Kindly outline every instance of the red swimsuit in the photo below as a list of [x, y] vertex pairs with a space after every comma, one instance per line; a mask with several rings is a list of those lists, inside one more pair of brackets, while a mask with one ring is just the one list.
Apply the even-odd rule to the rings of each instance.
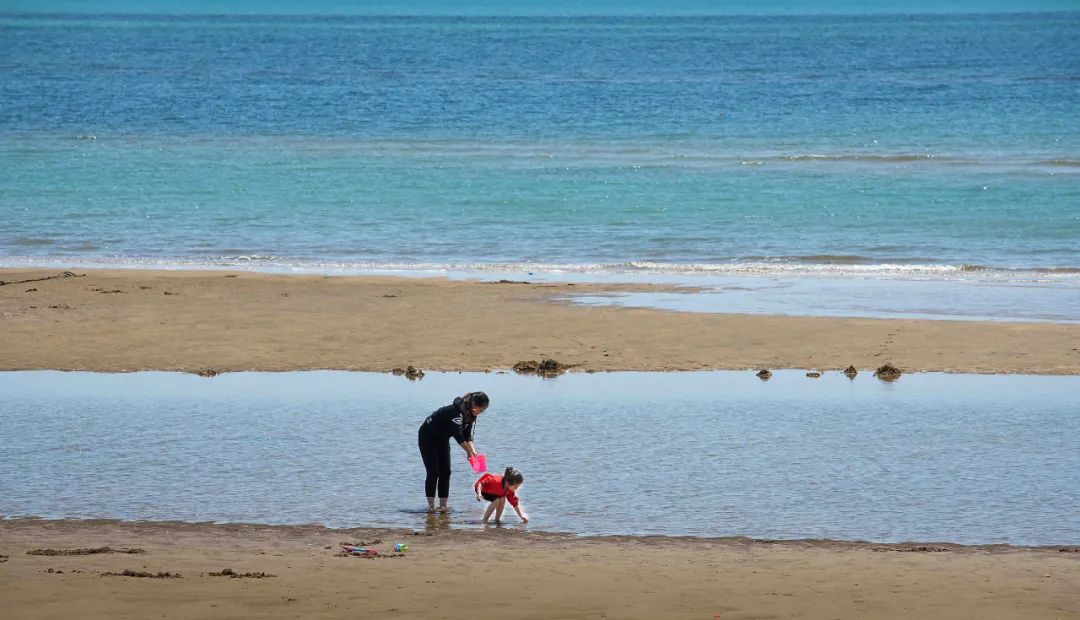
[[481, 493], [492, 496], [501, 497], [505, 496], [510, 505], [515, 507], [518, 506], [519, 500], [514, 491], [504, 488], [502, 483], [503, 476], [489, 473], [485, 473], [477, 482], [473, 487], [479, 486]]

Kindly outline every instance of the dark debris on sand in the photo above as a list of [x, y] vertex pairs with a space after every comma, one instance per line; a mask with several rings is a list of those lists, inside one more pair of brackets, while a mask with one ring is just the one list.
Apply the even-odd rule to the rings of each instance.
[[953, 550], [948, 547], [929, 545], [919, 545], [917, 546], [883, 547], [876, 547], [871, 550], [878, 552], [901, 552], [926, 553], [949, 552]]
[[111, 572], [105, 572], [100, 575], [103, 576], [135, 577], [140, 578], [163, 579], [172, 579], [183, 578], [179, 573], [165, 572], [161, 572], [153, 573], [145, 571], [139, 571], [125, 570], [119, 573]]
[[819, 372], [808, 372], [807, 371], [806, 376], [810, 378], [820, 378], [823, 374]]
[[14, 284], [18, 284], [43, 281], [55, 279], [70, 278], [78, 278], [85, 277], [86, 274], [76, 274], [69, 271], [65, 271], [58, 274], [44, 277], [27, 279], [16, 281], [4, 281], [0, 280], [0, 286]]
[[218, 572], [210, 572], [209, 575], [215, 577], [244, 578], [252, 578], [259, 579], [276, 577], [276, 575], [270, 574], [263, 572], [256, 572], [238, 573], [229, 568], [226, 568]]
[[141, 554], [147, 552], [141, 548], [114, 548], [107, 546], [96, 548], [64, 549], [56, 549], [46, 548], [27, 551], [27, 555], [42, 556], [74, 556], [117, 553], [124, 554]]
[[572, 365], [564, 364], [553, 359], [545, 359], [540, 362], [534, 360], [520, 361], [511, 368], [518, 374], [535, 374], [542, 377], [549, 378], [558, 376], [566, 372]]
[[338, 557], [348, 557], [373, 560], [376, 559], [385, 559], [402, 558], [407, 557], [405, 553], [396, 552], [383, 554], [376, 551], [372, 553], [352, 553], [341, 551], [334, 555]]
[[201, 377], [206, 377], [208, 378], [217, 376], [223, 373], [219, 370], [213, 369], [204, 369], [196, 374]]

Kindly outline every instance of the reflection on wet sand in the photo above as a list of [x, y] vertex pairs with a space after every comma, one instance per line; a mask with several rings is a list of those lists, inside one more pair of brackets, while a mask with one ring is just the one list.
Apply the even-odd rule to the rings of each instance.
[[425, 529], [427, 533], [433, 533], [437, 531], [449, 529], [451, 525], [449, 511], [441, 510], [438, 511], [428, 512], [425, 517]]

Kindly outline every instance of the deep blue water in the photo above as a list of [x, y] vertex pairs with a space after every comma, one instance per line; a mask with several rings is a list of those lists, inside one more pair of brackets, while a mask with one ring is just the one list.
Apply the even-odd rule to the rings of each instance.
[[[230, 266], [336, 272], [377, 270], [608, 274], [701, 275], [1015, 282], [1055, 287], [1059, 292], [1034, 304], [1043, 307], [1062, 295], [1080, 295], [1080, 12], [1006, 15], [510, 18], [440, 17], [0, 15], [0, 265]], [[972, 300], [961, 314], [991, 317], [1011, 296], [984, 305]]]
[[180, 12], [205, 15], [302, 15], [493, 16], [564, 16], [765, 15], [939, 13], [1022, 12], [1075, 10], [1070, 0], [953, 0], [946, 4], [932, 0], [908, 0], [901, 4], [891, 0], [820, 0], [810, 3], [793, 0], [641, 0], [593, 0], [587, 3], [576, 0], [546, 0], [542, 2], [527, 0], [460, 0], [450, 3], [438, 0], [313, 0], [300, 4], [287, 0], [188, 0], [181, 6], [173, 0], [7, 0], [4, 7], [11, 12], [69, 13], [90, 14], [107, 12], [129, 14], [172, 14]]
[[[494, 470], [513, 464], [526, 475], [520, 492], [531, 530], [598, 533], [1027, 544], [1080, 544], [1080, 418], [1076, 414], [1080, 377], [915, 374], [885, 384], [862, 372], [853, 382], [835, 371], [815, 380], [794, 371], [777, 371], [767, 383], [746, 372], [568, 374], [552, 381], [492, 373], [431, 373], [415, 384], [393, 375], [342, 372], [232, 373], [209, 379], [174, 373], [103, 374], [44, 372], [0, 372], [0, 516], [96, 517], [326, 524], [336, 526], [425, 527], [423, 472], [415, 435], [422, 418], [457, 394], [484, 388], [493, 403], [476, 424], [476, 445]], [[469, 491], [475, 477], [454, 447], [450, 526], [474, 528], [483, 511]]]

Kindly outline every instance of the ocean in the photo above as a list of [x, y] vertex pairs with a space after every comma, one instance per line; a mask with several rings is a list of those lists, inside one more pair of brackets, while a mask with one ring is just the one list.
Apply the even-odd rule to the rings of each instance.
[[[437, 17], [37, 14], [0, 12], [0, 266], [234, 268], [272, 271], [660, 281], [750, 290], [741, 311], [776, 312], [775, 297], [753, 293], [785, 282], [810, 291], [807, 302], [780, 303], [782, 313], [1054, 321], [1080, 321], [1080, 11], [1038, 14], [701, 17]], [[833, 300], [835, 308], [816, 309], [814, 290]], [[894, 310], [913, 298], [911, 313]], [[956, 293], [942, 304], [942, 288]]]

